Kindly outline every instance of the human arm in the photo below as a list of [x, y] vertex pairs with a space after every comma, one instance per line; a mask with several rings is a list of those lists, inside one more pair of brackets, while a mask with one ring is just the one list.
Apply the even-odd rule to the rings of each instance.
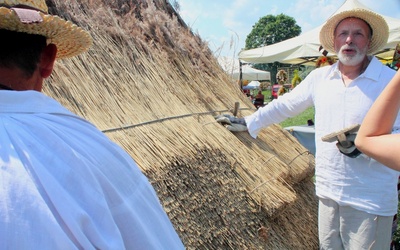
[[[311, 72], [309, 76], [300, 84], [290, 92], [282, 96], [278, 99], [274, 99], [273, 101], [262, 107], [252, 114], [242, 118], [238, 118], [230, 115], [220, 115], [215, 117], [218, 123], [223, 124], [229, 131], [238, 132], [248, 131], [253, 138], [256, 138], [261, 129], [269, 126], [272, 124], [281, 122], [287, 118], [295, 116], [299, 114], [309, 107], [313, 105], [314, 96], [313, 96], [315, 79], [319, 79], [321, 75], [316, 75]], [[229, 126], [233, 124], [233, 127]]]
[[373, 104], [365, 117], [359, 130], [355, 142], [356, 146], [360, 151], [387, 166], [393, 169], [400, 171], [400, 154], [398, 153], [400, 150], [400, 134], [392, 134], [392, 128], [398, 114], [400, 106], [400, 99], [399, 95], [400, 89], [400, 72], [397, 72], [387, 86]]
[[244, 117], [250, 134], [254, 138], [256, 138], [261, 129], [269, 126], [274, 123], [277, 124], [291, 117], [298, 115], [309, 107], [314, 105], [313, 100], [313, 89], [312, 80], [307, 81], [305, 80], [290, 92], [289, 92], [270, 102], [266, 105], [260, 108], [255, 112], [248, 116]]

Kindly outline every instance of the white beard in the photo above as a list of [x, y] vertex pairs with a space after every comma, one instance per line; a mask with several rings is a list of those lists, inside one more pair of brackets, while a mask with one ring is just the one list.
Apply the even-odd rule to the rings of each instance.
[[[339, 60], [343, 65], [350, 66], [355, 66], [361, 63], [364, 59], [366, 55], [368, 47], [367, 46], [362, 49], [360, 49], [354, 46], [350, 45], [345, 45], [341, 47], [338, 54], [337, 55]], [[355, 49], [356, 53], [354, 56], [345, 55], [342, 51], [345, 49], [350, 49], [348, 48]]]

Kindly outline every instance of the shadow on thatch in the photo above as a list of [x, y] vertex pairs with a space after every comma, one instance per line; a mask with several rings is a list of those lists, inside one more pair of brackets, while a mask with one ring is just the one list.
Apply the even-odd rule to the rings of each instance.
[[[163, 205], [185, 245], [189, 249], [314, 249], [318, 248], [317, 233], [317, 203], [311, 178], [314, 168], [314, 157], [288, 133], [275, 124], [261, 132], [258, 139], [253, 139], [246, 133], [233, 134], [215, 122], [213, 116], [233, 109], [234, 102], [240, 102], [239, 116], [249, 115], [254, 111], [254, 107], [222, 70], [204, 42], [184, 26], [179, 18], [164, 1], [107, 1], [105, 6], [100, 0], [70, 1], [53, 0], [48, 2], [52, 13], [55, 5], [61, 10], [57, 14], [78, 23], [89, 30], [94, 39], [94, 46], [86, 53], [76, 58], [58, 61], [54, 74], [47, 82], [44, 92], [58, 100], [71, 110], [89, 120], [132, 155], [155, 188]], [[68, 10], [71, 14], [64, 14]]]

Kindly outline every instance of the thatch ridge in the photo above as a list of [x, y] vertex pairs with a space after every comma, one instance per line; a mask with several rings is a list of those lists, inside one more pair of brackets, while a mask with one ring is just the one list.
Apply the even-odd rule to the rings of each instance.
[[57, 14], [86, 27], [94, 38], [94, 46], [86, 53], [77, 57], [57, 62], [53, 76], [47, 82], [44, 91], [74, 112], [88, 119], [131, 154], [156, 189], [162, 203], [184, 243], [188, 249], [270, 249], [317, 248], [316, 217], [316, 200], [311, 179], [314, 167], [314, 157], [288, 133], [277, 125], [264, 129], [256, 140], [245, 133], [232, 134], [216, 122], [213, 117], [223, 110], [231, 110], [237, 100], [240, 104], [239, 116], [251, 114], [254, 110], [253, 104], [240, 92], [238, 87], [223, 71], [203, 41], [180, 23], [176, 15], [169, 13], [164, 1], [103, 1], [98, 0], [70, 1], [52, 0], [49, 5], [54, 14], [55, 6], [61, 8]]

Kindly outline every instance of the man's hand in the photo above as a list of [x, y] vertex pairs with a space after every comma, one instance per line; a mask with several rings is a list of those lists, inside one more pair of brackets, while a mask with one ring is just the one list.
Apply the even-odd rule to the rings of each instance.
[[354, 125], [346, 128], [336, 132], [327, 135], [321, 138], [323, 142], [332, 142], [337, 141], [336, 145], [341, 153], [349, 157], [354, 158], [355, 158], [361, 154], [361, 153], [356, 147], [354, 143], [357, 132], [360, 126], [358, 123]]
[[219, 115], [214, 117], [218, 123], [222, 124], [224, 126], [229, 130], [233, 132], [240, 132], [247, 131], [247, 128], [246, 123], [244, 118], [239, 118], [231, 115], [225, 114], [221, 115]]
[[337, 144], [336, 145], [341, 153], [352, 158], [355, 158], [361, 154], [361, 153], [356, 147], [354, 143], [357, 133], [351, 133], [346, 135], [346, 143], [341, 142], [337, 142]]

